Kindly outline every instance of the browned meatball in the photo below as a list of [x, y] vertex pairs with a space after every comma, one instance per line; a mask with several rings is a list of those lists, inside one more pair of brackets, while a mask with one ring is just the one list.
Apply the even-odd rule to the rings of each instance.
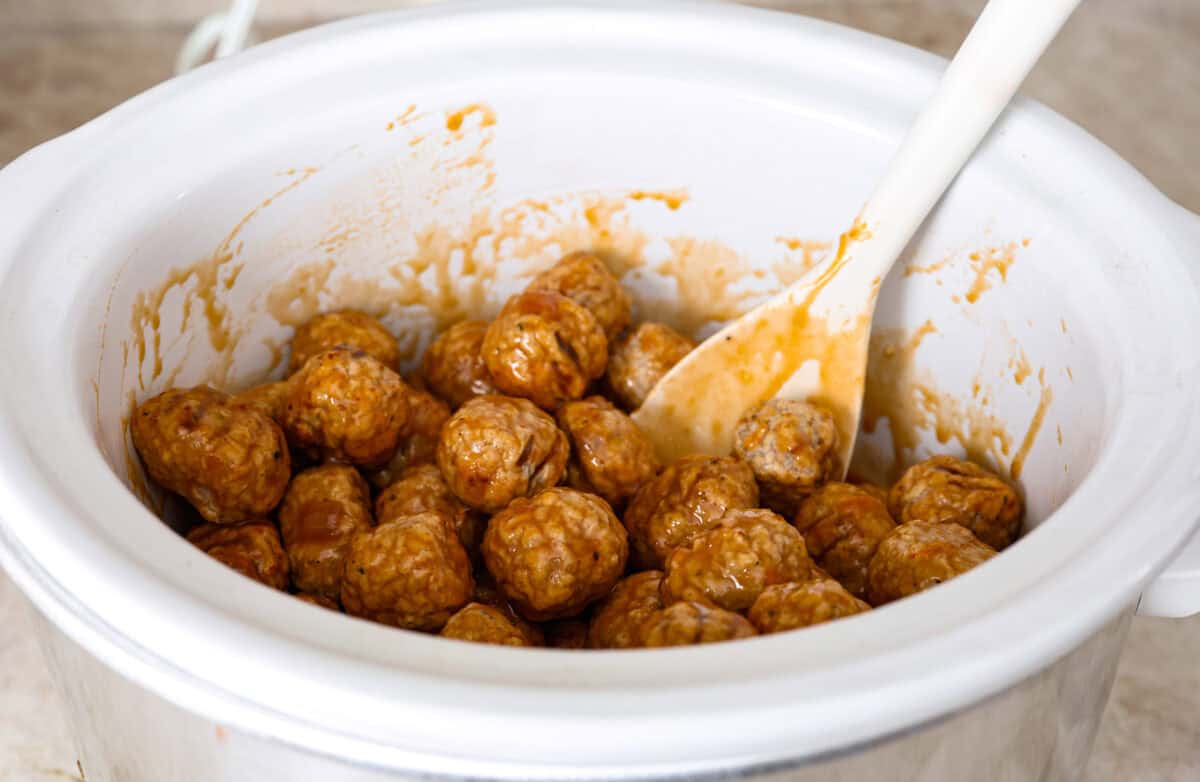
[[500, 396], [484, 396], [469, 401], [460, 408], [442, 428], [437, 451], [437, 463], [451, 491], [468, 506], [490, 513], [501, 510], [515, 498], [529, 496], [558, 483], [564, 472], [570, 449], [566, 437], [557, 427], [553, 419], [526, 400]]
[[738, 423], [735, 432], [734, 453], [750, 465], [758, 482], [764, 504], [789, 517], [793, 515], [801, 501], [817, 487], [838, 475], [838, 433], [832, 413], [823, 407], [796, 400], [772, 399], [746, 413]]
[[640, 629], [643, 622], [651, 615], [664, 607], [661, 596], [662, 572], [652, 570], [638, 573], [625, 578], [616, 585], [605, 600], [598, 605], [593, 615], [588, 632], [589, 645], [593, 648], [633, 648], [641, 645]]
[[409, 468], [399, 478], [380, 493], [375, 502], [375, 517], [380, 525], [402, 517], [427, 512], [436, 512], [449, 521], [454, 532], [464, 547], [473, 558], [477, 554], [486, 524], [486, 518], [481, 514], [466, 507], [448, 488], [439, 469], [435, 465], [423, 464]]
[[596, 256], [586, 252], [576, 252], [563, 257], [553, 266], [537, 275], [525, 290], [532, 292], [551, 292], [566, 296], [592, 313], [600, 324], [609, 339], [615, 338], [629, 324], [631, 316], [631, 303], [629, 297], [616, 279]]
[[194, 545], [215, 559], [244, 575], [268, 586], [281, 590], [286, 588], [288, 583], [288, 560], [280, 541], [278, 532], [271, 522], [264, 520], [253, 520], [244, 522], [228, 524], [203, 524], [190, 531], [186, 538]]
[[264, 516], [280, 502], [290, 477], [290, 458], [282, 430], [271, 418], [253, 409], [231, 405], [228, 395], [202, 385], [191, 389], [171, 389], [144, 402], [136, 410], [131, 423], [132, 440], [150, 477], [166, 488], [183, 496], [207, 522], [228, 523]]
[[607, 383], [617, 401], [627, 410], [634, 410], [640, 407], [653, 388], [665, 374], [695, 348], [696, 343], [663, 324], [645, 321], [611, 345], [606, 377]]
[[292, 479], [278, 514], [283, 543], [288, 555], [293, 583], [300, 590], [334, 598], [340, 594], [345, 560], [353, 535], [371, 529], [370, 497], [368, 485], [355, 469], [346, 465], [328, 464], [303, 471]]
[[423, 377], [431, 390], [456, 409], [471, 398], [498, 393], [482, 356], [481, 347], [489, 324], [485, 321], [469, 320], [454, 324], [436, 338], [428, 348], [423, 359]]
[[335, 348], [313, 356], [291, 379], [288, 402], [284, 417], [284, 427], [291, 443], [325, 459], [361, 466], [368, 469], [381, 467], [392, 457], [409, 420], [409, 390], [398, 374], [364, 352], [345, 348]]
[[623, 573], [628, 553], [625, 531], [607, 503], [595, 496], [564, 488], [551, 488], [529, 499], [517, 499], [490, 520], [483, 541], [484, 561], [500, 589], [527, 619], [540, 621], [576, 615], [591, 602], [607, 593]]
[[646, 647], [662, 647], [701, 644], [746, 638], [758, 634], [753, 625], [745, 618], [735, 613], [693, 602], [678, 602], [668, 607], [654, 612], [642, 622], [639, 632], [639, 645]]
[[296, 598], [304, 602], [323, 608], [335, 611], [340, 612], [340, 606], [336, 600], [319, 594], [300, 592], [295, 595]]
[[262, 413], [281, 425], [289, 391], [289, 387], [287, 381], [280, 381], [258, 385], [233, 395], [229, 401], [236, 406], [250, 408]]
[[686, 545], [698, 534], [716, 526], [723, 515], [729, 510], [751, 508], [758, 505], [758, 490], [749, 466], [735, 458], [691, 455], [680, 459], [641, 487], [630, 502], [624, 517], [639, 565], [650, 568], [661, 567], [668, 554], [678, 546]]
[[931, 523], [920, 521], [913, 521], [897, 526], [879, 545], [868, 569], [868, 600], [872, 605], [877, 606], [920, 592], [964, 573], [994, 556], [996, 551], [978, 540], [969, 530], [955, 523]]
[[354, 535], [345, 568], [340, 602], [347, 613], [402, 628], [430, 631], [438, 631], [454, 613], [471, 599], [474, 586], [467, 554], [455, 536], [450, 532], [447, 520], [437, 513], [422, 513], [386, 523], [370, 531]]
[[365, 352], [390, 369], [397, 370], [400, 358], [399, 346], [392, 334], [376, 319], [362, 312], [351, 310], [319, 314], [297, 328], [291, 343], [291, 351], [288, 372], [293, 373], [300, 369], [311, 357], [337, 347], [349, 348]]
[[818, 489], [802, 503], [795, 518], [795, 525], [804, 536], [810, 556], [823, 569], [857, 598], [866, 598], [867, 568], [879, 543], [895, 526], [884, 504], [877, 495], [862, 487], [832, 481]]
[[509, 620], [501, 610], [481, 603], [473, 602], [463, 607], [450, 618], [442, 629], [440, 635], [447, 638], [473, 642], [512, 646], [530, 646], [529, 640], [523, 632]]
[[935, 456], [907, 469], [890, 491], [889, 507], [895, 520], [902, 524], [910, 521], [949, 522], [959, 524], [973, 532], [982, 542], [997, 550], [1002, 550], [1015, 540], [1019, 532], [1023, 513], [1022, 502], [1013, 488], [995, 474], [970, 462], [949, 456]]
[[854, 596], [833, 579], [817, 577], [809, 580], [773, 585], [763, 591], [749, 610], [748, 617], [761, 633], [773, 633], [802, 628], [871, 610], [867, 603]]
[[587, 648], [588, 623], [578, 619], [566, 619], [548, 623], [544, 627], [546, 646], [553, 648], [578, 650]]
[[570, 476], [581, 484], [575, 487], [594, 492], [616, 507], [620, 507], [644, 483], [656, 475], [660, 466], [652, 444], [630, 417], [616, 408], [606, 398], [594, 396], [564, 404], [557, 412], [558, 425], [567, 435], [573, 447], [572, 463], [579, 469], [568, 472]]
[[731, 611], [744, 611], [750, 608], [765, 588], [780, 583], [805, 580], [812, 575], [812, 565], [799, 532], [782, 518], [766, 509], [732, 510], [720, 520], [717, 527], [694, 537], [689, 545], [675, 549], [667, 558], [663, 586], [663, 602], [690, 601], [706, 603]]
[[416, 465], [436, 463], [436, 450], [441, 428], [451, 415], [448, 405], [427, 391], [410, 390], [409, 397], [410, 416], [408, 429], [401, 437], [399, 446], [390, 461], [383, 467], [367, 474], [367, 479], [378, 489], [382, 489], [396, 481], [405, 470]]
[[529, 642], [529, 646], [543, 646], [547, 643], [542, 629], [538, 626], [522, 617], [496, 585], [495, 581], [485, 568], [480, 568], [476, 574], [476, 583], [473, 600], [478, 603], [493, 607], [502, 612], [507, 619], [523, 633]]
[[505, 393], [529, 399], [539, 406], [551, 411], [567, 400], [582, 398], [590, 382], [603, 374], [607, 360], [607, 340], [599, 323], [589, 311], [561, 294], [529, 291], [511, 298], [487, 330], [482, 346], [482, 355], [495, 385]]

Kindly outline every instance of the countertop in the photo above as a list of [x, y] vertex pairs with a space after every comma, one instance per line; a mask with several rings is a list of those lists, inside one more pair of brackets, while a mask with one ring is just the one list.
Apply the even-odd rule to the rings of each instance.
[[[1200, 212], [1200, 146], [1194, 141], [1200, 126], [1200, 4], [1190, 0], [1161, 0], [1130, 3], [1125, 0], [1093, 0], [1082, 7], [1031, 77], [1025, 91], [1074, 119], [1135, 164], [1166, 193], [1189, 208]], [[62, 133], [166, 77], [187, 29], [170, 17], [78, 23], [48, 14], [13, 24], [0, 4], [0, 157], [1, 165], [43, 140]], [[1089, 782], [1151, 782], [1200, 779], [1200, 619], [1183, 620], [1135, 619], [1087, 774]], [[26, 604], [11, 582], [0, 572], [0, 779], [15, 782], [80, 780], [70, 731], [29, 622]], [[950, 56], [968, 28], [982, 0], [765, 0], [761, 5], [799, 11], [886, 35]], [[259, 37], [270, 37], [302, 23], [295, 17], [269, 18]], [[315, 13], [320, 3], [305, 2], [305, 13]], [[114, 2], [113, 6], [141, 7], [135, 3]]]

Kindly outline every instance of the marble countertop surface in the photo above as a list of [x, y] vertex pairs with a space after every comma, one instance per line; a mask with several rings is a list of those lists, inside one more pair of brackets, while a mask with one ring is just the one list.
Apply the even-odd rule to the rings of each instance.
[[[1192, 0], [1092, 0], [1079, 11], [1030, 78], [1025, 91], [1072, 118], [1131, 161], [1172, 198], [1200, 212], [1200, 143], [1200, 4]], [[49, 14], [24, 19], [13, 0], [0, 2], [0, 165], [32, 146], [69, 129], [168, 76], [186, 27], [167, 14], [145, 19], [72, 22]], [[1200, 619], [1183, 620], [1135, 619], [1086, 777], [1089, 782], [1170, 782], [1200, 779]], [[23, 597], [0, 571], [0, 781], [25, 782], [80, 780], [70, 730], [32, 631]], [[949, 56], [965, 33], [983, 0], [759, 0], [758, 5], [794, 10], [886, 35]], [[268, 18], [259, 35], [269, 38], [301, 23], [294, 17]], [[320, 0], [304, 0], [305, 14], [319, 14]], [[205, 0], [175, 1], [184, 7], [203, 9]], [[143, 4], [108, 0], [114, 7], [149, 8]], [[266, 10], [286, 8], [285, 4], [266, 2]]]

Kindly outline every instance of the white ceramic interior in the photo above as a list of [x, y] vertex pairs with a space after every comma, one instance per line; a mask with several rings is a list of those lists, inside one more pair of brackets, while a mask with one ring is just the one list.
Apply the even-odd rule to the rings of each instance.
[[[321, 611], [233, 575], [173, 534], [129, 492], [124, 418], [132, 404], [168, 386], [212, 381], [239, 388], [275, 370], [293, 324], [319, 310], [352, 305], [380, 313], [415, 357], [438, 325], [465, 314], [491, 315], [527, 276], [569, 250], [594, 248], [619, 266], [643, 316], [707, 333], [795, 275], [810, 241], [828, 240], [849, 223], [938, 74], [941, 61], [889, 42], [803, 19], [714, 7], [593, 3], [377, 17], [294, 36], [163, 86], [10, 167], [0, 190], [15, 217], [0, 258], [0, 354], [23, 378], [4, 387], [0, 414], [5, 512], [14, 568], [43, 611], [113, 666], [188, 708], [376, 762], [464, 773], [501, 763], [683, 771], [826, 752], [916, 724], [999, 690], [1056, 658], [1129, 603], [1189, 535], [1197, 476], [1175, 456], [1195, 454], [1196, 288], [1182, 261], [1181, 217], [1138, 174], [1066, 121], [1025, 101], [1007, 114], [883, 286], [877, 333], [901, 346], [928, 321], [933, 328], [914, 350], [876, 361], [875, 377], [899, 378], [893, 410], [935, 423], [909, 456], [971, 450], [1006, 471], [1029, 438], [1020, 481], [1033, 531], [998, 559], [943, 587], [863, 616], [795, 633], [706, 648], [587, 654], [496, 649], [442, 641]], [[891, 456], [886, 424], [862, 440], [873, 465]], [[610, 740], [614, 722], [631, 735], [655, 735], [653, 746]]]

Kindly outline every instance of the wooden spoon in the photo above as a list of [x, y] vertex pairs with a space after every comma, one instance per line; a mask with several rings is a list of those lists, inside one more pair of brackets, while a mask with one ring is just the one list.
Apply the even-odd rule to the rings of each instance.
[[707, 339], [661, 379], [633, 417], [668, 462], [689, 453], [729, 454], [737, 420], [752, 407], [772, 397], [808, 400], [831, 408], [837, 420], [842, 470], [849, 464], [862, 405], [871, 321], [882, 280], [1080, 0], [990, 0], [946, 71], [933, 98], [916, 120], [853, 226], [841, 235], [835, 251], [795, 284]]

